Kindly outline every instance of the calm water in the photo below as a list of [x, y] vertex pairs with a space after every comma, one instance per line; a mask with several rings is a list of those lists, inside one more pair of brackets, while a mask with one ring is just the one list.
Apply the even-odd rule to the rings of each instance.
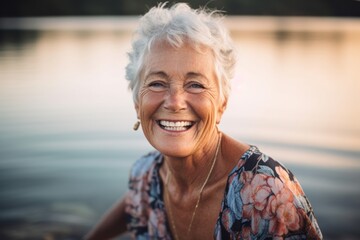
[[[23, 25], [13, 21], [0, 22], [0, 90], [0, 239], [77, 239], [125, 192], [129, 168], [138, 157], [151, 149], [140, 132], [132, 132], [132, 126], [136, 119], [124, 74], [131, 35], [130, 30], [136, 23], [131, 19], [118, 18], [66, 19], [27, 20]], [[244, 18], [227, 20], [237, 45], [239, 62], [227, 111], [221, 124], [221, 129], [239, 140], [258, 145], [260, 149], [282, 162], [296, 174], [311, 201], [326, 239], [360, 239], [360, 187], [360, 21], [339, 19], [274, 19]]]

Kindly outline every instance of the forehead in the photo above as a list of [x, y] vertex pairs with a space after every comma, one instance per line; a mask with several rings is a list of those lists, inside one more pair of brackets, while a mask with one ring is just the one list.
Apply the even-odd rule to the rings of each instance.
[[177, 74], [186, 74], [190, 72], [200, 73], [208, 77], [213, 77], [215, 73], [214, 68], [214, 58], [213, 53], [211, 49], [202, 45], [196, 46], [185, 41], [183, 45], [179, 47], [175, 47], [164, 41], [158, 41], [153, 44], [149, 51], [145, 56], [144, 61], [144, 66], [145, 74], [151, 72], [164, 72], [170, 75]]

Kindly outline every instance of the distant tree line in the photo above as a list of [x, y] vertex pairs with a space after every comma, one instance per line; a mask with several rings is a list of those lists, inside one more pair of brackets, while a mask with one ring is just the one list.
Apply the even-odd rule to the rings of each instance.
[[[286, 16], [345, 16], [360, 17], [360, 0], [207, 0], [205, 1], [199, 0], [186, 1], [193, 7], [205, 6], [222, 10], [229, 15], [263, 15]], [[47, 16], [98, 15], [139, 15], [143, 14], [151, 7], [162, 1], [154, 0], [0, 0], [0, 17], [31, 16]], [[175, 1], [169, 1], [170, 5]]]

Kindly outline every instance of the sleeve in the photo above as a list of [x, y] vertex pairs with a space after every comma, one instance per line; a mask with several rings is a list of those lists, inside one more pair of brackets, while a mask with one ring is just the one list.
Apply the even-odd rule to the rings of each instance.
[[150, 153], [136, 161], [132, 167], [130, 174], [128, 186], [128, 191], [125, 198], [126, 204], [125, 213], [126, 211], [127, 226], [128, 230], [137, 236], [147, 233], [148, 216], [149, 202], [149, 175], [153, 165], [154, 165], [154, 154]]
[[240, 192], [241, 208], [242, 212], [241, 235], [246, 239], [262, 239], [266, 238], [279, 239], [322, 239], [322, 235], [319, 227], [314, 215], [313, 210], [299, 183], [292, 173], [278, 162], [260, 153], [251, 168], [246, 169], [246, 166], [240, 174], [238, 179], [241, 186]]

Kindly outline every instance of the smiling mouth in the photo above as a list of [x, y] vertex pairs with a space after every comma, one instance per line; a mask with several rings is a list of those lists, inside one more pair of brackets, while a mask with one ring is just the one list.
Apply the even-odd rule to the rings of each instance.
[[184, 131], [190, 129], [194, 124], [194, 122], [188, 121], [172, 121], [160, 120], [156, 122], [158, 123], [158, 125], [163, 129], [169, 131]]

